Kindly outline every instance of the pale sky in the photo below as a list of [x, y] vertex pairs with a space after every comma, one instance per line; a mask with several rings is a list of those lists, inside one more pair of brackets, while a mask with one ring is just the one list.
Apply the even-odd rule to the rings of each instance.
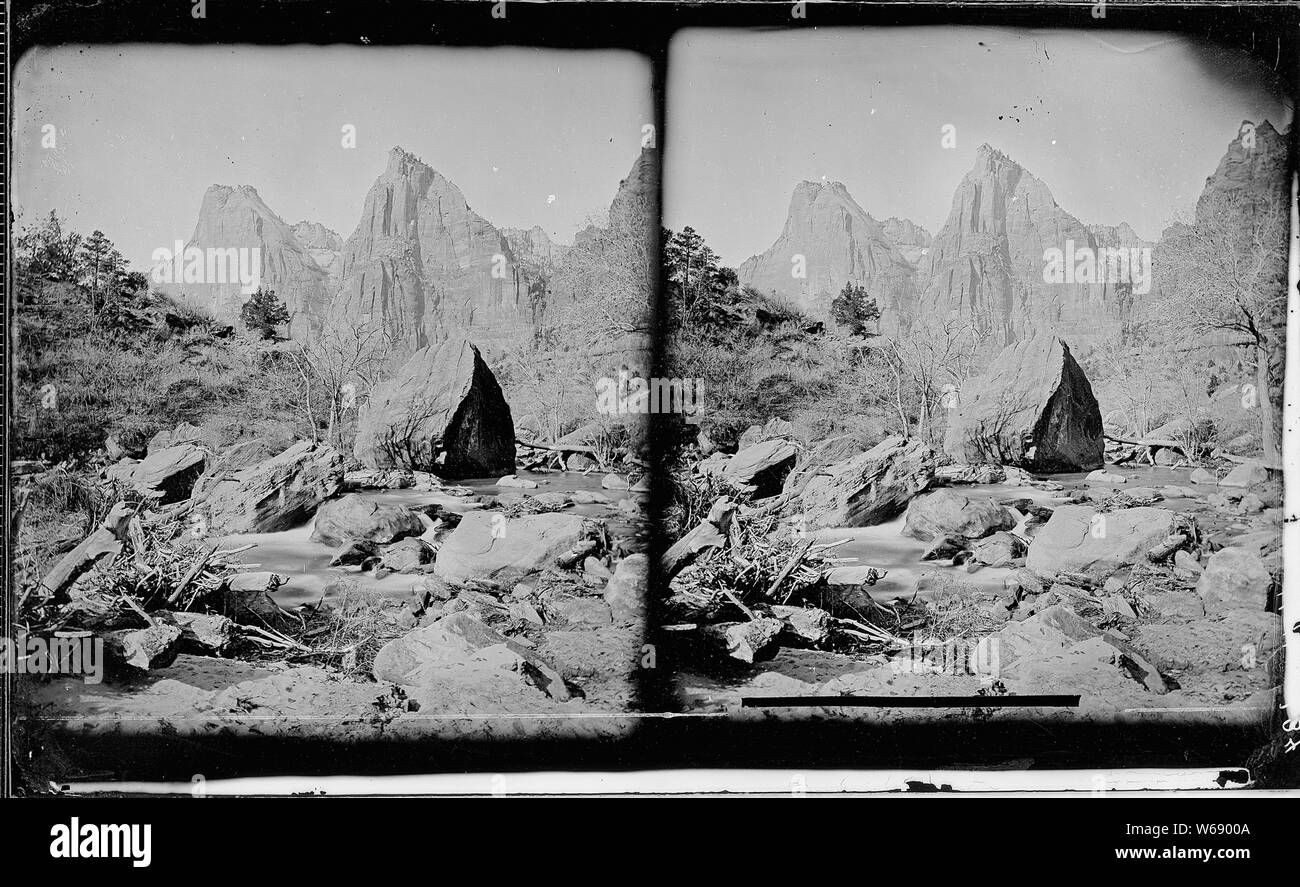
[[[802, 180], [842, 181], [859, 204], [880, 221], [892, 216], [909, 218], [936, 234], [948, 216], [954, 192], [984, 141], [1001, 150], [1048, 185], [1058, 204], [1087, 224], [1130, 223], [1140, 236], [1155, 240], [1177, 212], [1191, 208], [1244, 120], [1269, 120], [1282, 132], [1293, 116], [1246, 57], [1208, 50], [1169, 34], [941, 27], [896, 29], [811, 29], [792, 31], [683, 31], [670, 48], [665, 142], [665, 225], [675, 230], [691, 224], [732, 267], [770, 247], [782, 230], [792, 190]], [[955, 126], [956, 148], [942, 148], [943, 126]]]
[[[102, 229], [138, 270], [148, 269], [152, 250], [191, 237], [203, 194], [210, 184], [253, 185], [270, 208], [291, 224], [304, 219], [323, 223], [346, 239], [358, 223], [366, 192], [385, 168], [388, 150], [399, 144], [459, 186], [471, 207], [498, 228], [542, 226], [553, 239], [568, 243], [593, 215], [605, 210], [641, 152], [642, 125], [652, 122], [651, 66], [639, 56], [627, 52], [523, 49], [334, 47], [200, 47], [124, 45], [36, 49], [19, 60], [14, 74], [13, 203], [21, 226], [55, 209], [79, 232]], [[342, 148], [344, 124], [356, 126], [356, 149]], [[55, 126], [56, 148], [42, 148], [43, 126]]]

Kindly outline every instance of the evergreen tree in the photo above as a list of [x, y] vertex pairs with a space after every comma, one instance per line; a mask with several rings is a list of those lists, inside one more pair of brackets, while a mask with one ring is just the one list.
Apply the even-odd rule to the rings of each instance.
[[874, 298], [869, 295], [864, 287], [848, 282], [831, 304], [831, 317], [838, 324], [850, 330], [855, 335], [866, 337], [879, 334], [868, 325], [877, 323], [881, 314]]
[[258, 334], [263, 339], [273, 339], [276, 335], [276, 327], [289, 323], [290, 315], [284, 303], [277, 299], [273, 289], [260, 287], [243, 306], [241, 312], [241, 319], [247, 329]]

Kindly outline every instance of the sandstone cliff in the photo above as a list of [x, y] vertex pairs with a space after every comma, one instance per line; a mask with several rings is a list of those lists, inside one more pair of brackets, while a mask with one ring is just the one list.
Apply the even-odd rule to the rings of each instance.
[[341, 286], [329, 309], [332, 316], [350, 322], [382, 323], [405, 350], [412, 351], [471, 330], [479, 341], [489, 341], [515, 334], [535, 322], [534, 307], [529, 300], [529, 283], [504, 235], [470, 208], [459, 188], [410, 153], [395, 147], [389, 154], [387, 168], [367, 193], [359, 223], [344, 245], [340, 265]]
[[775, 293], [812, 315], [823, 318], [828, 315], [830, 303], [847, 282], [865, 286], [882, 310], [881, 331], [894, 329], [913, 313], [917, 294], [916, 271], [879, 222], [863, 209], [840, 182], [825, 183], [804, 181], [794, 189], [782, 234], [768, 250], [745, 261], [737, 271], [741, 284], [753, 287], [766, 294]]
[[[1134, 286], [1102, 273], [1076, 275], [1073, 257], [1095, 251], [1100, 245], [1096, 233], [1058, 205], [1045, 184], [1003, 153], [986, 144], [978, 149], [975, 165], [958, 186], [947, 221], [936, 236], [921, 265], [921, 311], [966, 318], [998, 344], [1027, 338], [1039, 333], [1059, 333], [1079, 345], [1118, 335], [1131, 311]], [[1067, 260], [1065, 279], [1058, 282], [1044, 281], [1049, 249], [1059, 251]]]
[[923, 227], [906, 218], [889, 217], [882, 225], [885, 235], [899, 250], [906, 260], [915, 267], [927, 253], [934, 237]]
[[[291, 313], [291, 333], [301, 336], [323, 316], [330, 297], [329, 272], [318, 265], [310, 250], [299, 241], [291, 227], [266, 205], [252, 186], [212, 185], [204, 195], [194, 233], [184, 248], [187, 255], [193, 247], [205, 255], [202, 281], [176, 279], [159, 285], [160, 289], [229, 323], [237, 323], [241, 307], [249, 297], [239, 280], [229, 273], [221, 251], [245, 250], [250, 269], [255, 255], [260, 285], [272, 287]], [[205, 259], [217, 256], [210, 264]]]

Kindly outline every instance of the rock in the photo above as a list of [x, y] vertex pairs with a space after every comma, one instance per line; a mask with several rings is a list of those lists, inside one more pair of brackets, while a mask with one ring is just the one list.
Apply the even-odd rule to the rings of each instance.
[[124, 460], [106, 470], [107, 477], [127, 484], [140, 494], [160, 500], [160, 504], [169, 504], [185, 500], [190, 497], [196, 482], [203, 473], [207, 457], [206, 452], [193, 444], [186, 443], [151, 452], [143, 461]]
[[510, 615], [514, 618], [537, 625], [542, 625], [543, 621], [540, 615], [534, 607], [526, 601], [513, 601], [508, 604]]
[[603, 597], [610, 609], [615, 622], [636, 622], [644, 619], [648, 598], [648, 556], [642, 553], [628, 556], [617, 564], [613, 574], [606, 586]]
[[1247, 493], [1241, 500], [1237, 507], [1240, 514], [1257, 514], [1263, 511], [1266, 507], [1264, 502], [1259, 496], [1254, 493]]
[[1143, 603], [1164, 619], [1174, 619], [1185, 620], [1202, 618], [1206, 613], [1204, 604], [1198, 595], [1188, 592], [1168, 591], [1170, 592], [1159, 592], [1142, 596]]
[[192, 498], [203, 502], [210, 534], [275, 532], [294, 528], [307, 522], [323, 502], [337, 495], [341, 488], [344, 473], [342, 456], [330, 447], [303, 441], [272, 457], [246, 465], [240, 464], [264, 454], [266, 445], [260, 442], [250, 442], [229, 452], [215, 462], [196, 484]]
[[574, 504], [572, 497], [569, 494], [560, 492], [548, 492], [541, 493], [533, 497], [538, 504], [546, 507], [558, 509], [568, 507]]
[[972, 557], [975, 562], [992, 567], [1003, 567], [1011, 565], [1025, 554], [1026, 546], [1021, 539], [1007, 532], [999, 532], [973, 543], [971, 547]]
[[1128, 619], [1136, 619], [1137, 615], [1127, 600], [1117, 593], [1103, 596], [1101, 600], [1103, 612], [1116, 614]]
[[1212, 473], [1203, 468], [1198, 467], [1192, 471], [1189, 477], [1189, 482], [1193, 484], [1202, 485], [1214, 485], [1218, 483], [1216, 476]]
[[583, 572], [589, 576], [602, 580], [607, 580], [612, 578], [612, 572], [600, 561], [596, 557], [587, 556], [583, 562]]
[[990, 496], [970, 495], [954, 489], [943, 488], [915, 497], [908, 506], [902, 534], [927, 542], [941, 536], [955, 536], [970, 539], [979, 539], [996, 531], [1013, 529], [1017, 522], [1010, 512]]
[[1265, 483], [1269, 480], [1269, 471], [1263, 464], [1256, 462], [1246, 462], [1236, 466], [1223, 478], [1218, 482], [1218, 486], [1245, 488]]
[[799, 499], [809, 528], [871, 526], [885, 521], [901, 512], [912, 498], [927, 489], [934, 482], [935, 454], [927, 443], [895, 436], [887, 438], [866, 452], [833, 465], [808, 480]]
[[581, 596], [563, 592], [548, 592], [542, 596], [541, 603], [550, 621], [556, 621], [574, 625], [607, 625], [612, 623], [611, 608], [601, 599]]
[[1198, 576], [1202, 573], [1203, 569], [1196, 557], [1186, 550], [1180, 550], [1174, 553], [1174, 565], [1176, 570], [1181, 570]]
[[1160, 669], [1179, 672], [1181, 682], [1183, 674], [1201, 672], [1221, 674], [1238, 670], [1267, 669], [1268, 661], [1284, 643], [1281, 619], [1274, 613], [1239, 609], [1197, 618], [1141, 626], [1134, 642], [1140, 645], [1151, 662]]
[[1055, 510], [1051, 518], [1033, 539], [1029, 547], [1026, 566], [1041, 577], [1054, 578], [1061, 572], [1084, 573], [1101, 582], [1124, 566], [1146, 562], [1146, 552], [1173, 534], [1176, 527], [1174, 512], [1166, 509], [1143, 507], [1118, 510], [1103, 514], [1090, 507], [1077, 505], [1062, 505]]
[[998, 654], [1001, 665], [1005, 668], [1021, 661], [1048, 661], [1054, 653], [1081, 643], [1094, 642], [1105, 643], [1118, 654], [1110, 663], [1123, 669], [1129, 677], [1144, 685], [1149, 692], [1160, 694], [1167, 692], [1167, 686], [1159, 673], [1133, 646], [1112, 633], [1103, 633], [1065, 606], [1057, 605], [1046, 608], [1023, 621], [1010, 623], [993, 636], [999, 639]]
[[147, 628], [118, 630], [103, 634], [105, 656], [110, 662], [145, 671], [170, 665], [179, 653], [183, 633], [181, 628], [174, 624], [157, 621], [154, 626]]
[[515, 435], [510, 409], [499, 385], [477, 348], [465, 339], [453, 339], [438, 345], [427, 346], [415, 352], [394, 378], [375, 387], [360, 414], [354, 450], [357, 459], [370, 468], [403, 468], [435, 472], [448, 477], [479, 477], [496, 475], [512, 470], [515, 457]]
[[[783, 493], [793, 496], [800, 496], [813, 476], [827, 472], [828, 466], [848, 460], [862, 453], [864, 448], [856, 435], [842, 435], [817, 443], [799, 459], [783, 484]], [[725, 455], [721, 461], [726, 462]]]
[[793, 435], [793, 426], [788, 422], [777, 417], [771, 417], [763, 426], [753, 425], [741, 434], [737, 442], [737, 451], [742, 451], [759, 443], [779, 438], [787, 438]]
[[723, 652], [730, 657], [749, 664], [771, 658], [779, 647], [778, 638], [786, 627], [786, 623], [777, 618], [761, 617], [748, 622], [738, 623], [720, 623], [704, 626], [701, 630], [701, 634], [709, 645]]
[[963, 536], [944, 535], [935, 537], [921, 556], [921, 561], [944, 560], [953, 558], [963, 551], [967, 550], [970, 540]]
[[814, 646], [822, 645], [831, 638], [831, 616], [823, 609], [775, 605], [771, 609], [774, 616], [784, 622], [789, 632], [801, 641]]
[[518, 478], [517, 475], [512, 474], [501, 478], [495, 483], [499, 487], [529, 489], [535, 489], [539, 487], [538, 483], [531, 480]]
[[330, 567], [345, 566], [359, 566], [369, 559], [379, 555], [379, 549], [376, 543], [362, 540], [352, 540], [342, 544], [334, 554], [329, 563]]
[[235, 639], [235, 622], [225, 616], [177, 611], [169, 615], [182, 632], [179, 652], [201, 655], [220, 656], [225, 654]]
[[384, 567], [395, 572], [414, 572], [421, 566], [434, 562], [434, 551], [429, 545], [419, 538], [415, 537], [408, 537], [388, 546], [383, 550], [382, 561]]
[[734, 483], [753, 492], [759, 497], [779, 492], [783, 480], [795, 463], [797, 451], [793, 443], [780, 439], [774, 439], [751, 445], [734, 454], [722, 468], [722, 475]]
[[426, 527], [417, 514], [404, 506], [384, 505], [356, 494], [349, 494], [339, 499], [328, 502], [321, 506], [317, 513], [311, 536], [312, 541], [334, 546], [340, 545], [348, 541], [361, 540], [384, 544], [408, 537], [421, 535]]
[[162, 450], [186, 444], [195, 444], [201, 440], [201, 430], [196, 426], [187, 422], [182, 422], [173, 429], [160, 431], [149, 440], [147, 447], [147, 453], [151, 455]]
[[585, 472], [598, 467], [596, 460], [591, 457], [584, 454], [571, 454], [565, 461], [567, 470], [577, 472]]
[[1214, 613], [1237, 608], [1262, 611], [1268, 605], [1271, 587], [1271, 575], [1259, 557], [1244, 548], [1226, 547], [1214, 553], [1207, 563], [1197, 583], [1197, 592], [1204, 603], [1207, 612]]
[[594, 531], [583, 518], [572, 514], [548, 513], [507, 518], [499, 513], [476, 511], [467, 514], [442, 544], [436, 560], [436, 574], [446, 581], [458, 584], [473, 579], [493, 582], [508, 587], [523, 577], [555, 565], [557, 558], [592, 536]]
[[1062, 339], [1043, 335], [1009, 345], [996, 356], [983, 376], [965, 385], [958, 407], [950, 418], [944, 445], [945, 451], [961, 462], [998, 462], [1038, 472], [1087, 471], [1103, 465], [1104, 439], [1100, 410], [1089, 381]]
[[628, 490], [630, 485], [627, 480], [623, 477], [613, 473], [609, 473], [602, 478], [601, 485], [603, 489], [618, 490]]
[[237, 622], [260, 625], [280, 618], [285, 614], [269, 595], [288, 580], [286, 576], [267, 571], [258, 571], [237, 574], [228, 578], [221, 591], [222, 608], [224, 613]]
[[1004, 579], [1004, 587], [1013, 598], [1022, 598], [1041, 594], [1044, 590], [1044, 583], [1034, 572], [1026, 568], [1020, 568], [1015, 570]]
[[1113, 485], [1121, 485], [1127, 483], [1127, 478], [1119, 474], [1106, 472], [1100, 468], [1089, 473], [1085, 478], [1085, 482], [1090, 484]]
[[404, 686], [423, 686], [438, 676], [438, 667], [464, 664], [473, 654], [490, 647], [503, 646], [527, 665], [526, 676], [552, 698], [562, 702], [572, 696], [554, 666], [524, 646], [506, 638], [466, 613], [454, 613], [438, 620], [428, 627], [415, 630], [384, 645], [376, 655], [372, 671], [378, 681], [389, 681]]
[[573, 503], [577, 505], [598, 504], [609, 504], [611, 500], [606, 495], [592, 491], [575, 490], [567, 494]]

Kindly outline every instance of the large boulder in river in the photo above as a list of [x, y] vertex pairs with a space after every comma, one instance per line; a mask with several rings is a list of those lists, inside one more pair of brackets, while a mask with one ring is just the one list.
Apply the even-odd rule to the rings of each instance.
[[474, 511], [466, 514], [456, 528], [443, 543], [436, 558], [436, 575], [456, 585], [474, 579], [506, 585], [526, 575], [556, 566], [556, 559], [577, 547], [580, 542], [594, 535], [594, 528], [580, 516], [560, 513], [546, 513], [510, 518], [499, 512]]
[[972, 495], [949, 488], [942, 488], [913, 499], [907, 509], [903, 534], [927, 542], [942, 536], [960, 536], [969, 539], [978, 539], [1000, 530], [1010, 530], [1018, 523], [1009, 510], [987, 495]]
[[1055, 337], [1041, 336], [1007, 346], [997, 355], [983, 376], [965, 384], [958, 407], [950, 418], [944, 444], [945, 451], [961, 462], [995, 461], [1039, 472], [1089, 471], [1104, 464], [1104, 435], [1098, 402], [1083, 371], [1064, 342]]
[[893, 435], [866, 452], [827, 467], [811, 477], [804, 486], [800, 499], [808, 528], [871, 526], [884, 522], [901, 512], [912, 498], [929, 487], [935, 479], [935, 453], [929, 444]]
[[350, 493], [338, 500], [328, 502], [321, 506], [317, 513], [311, 536], [312, 541], [336, 547], [348, 541], [364, 541], [386, 544], [411, 536], [418, 536], [424, 532], [424, 524], [417, 513], [403, 506], [385, 505]]
[[1026, 566], [1040, 577], [1053, 578], [1063, 572], [1084, 573], [1102, 581], [1125, 566], [1146, 562], [1146, 553], [1176, 531], [1176, 516], [1172, 510], [1150, 507], [1129, 508], [1103, 513], [1087, 506], [1063, 505], [1056, 508], [1048, 521], [1033, 538], [1029, 548]]
[[359, 418], [354, 452], [357, 459], [369, 468], [400, 468], [435, 472], [450, 477], [486, 477], [510, 473], [514, 470], [515, 434], [510, 409], [499, 385], [477, 348], [466, 340], [454, 340], [417, 350], [394, 378], [375, 387]]
[[342, 485], [344, 470], [343, 457], [330, 446], [303, 441], [268, 459], [245, 465], [239, 464], [260, 450], [250, 445], [228, 455], [232, 458], [218, 460], [196, 484], [192, 498], [203, 502], [197, 512], [206, 517], [208, 531], [217, 534], [272, 532], [290, 529], [306, 523], [322, 503], [337, 495]]

